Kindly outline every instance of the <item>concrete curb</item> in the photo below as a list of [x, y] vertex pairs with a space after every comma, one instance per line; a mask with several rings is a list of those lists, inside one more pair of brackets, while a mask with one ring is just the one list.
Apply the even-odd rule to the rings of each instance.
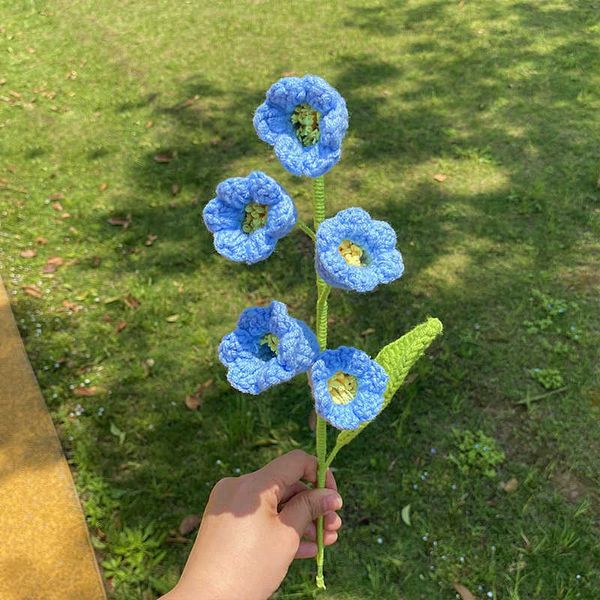
[[12, 314], [5, 288], [0, 280], [0, 599], [5, 600], [107, 600], [78, 496], [56, 432], [32, 370]]

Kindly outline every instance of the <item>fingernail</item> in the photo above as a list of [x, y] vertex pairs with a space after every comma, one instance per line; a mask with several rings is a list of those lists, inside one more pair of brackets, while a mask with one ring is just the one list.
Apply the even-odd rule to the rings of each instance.
[[343, 504], [342, 498], [337, 494], [333, 494], [328, 496], [324, 499], [324, 507], [326, 511], [335, 511], [341, 509]]

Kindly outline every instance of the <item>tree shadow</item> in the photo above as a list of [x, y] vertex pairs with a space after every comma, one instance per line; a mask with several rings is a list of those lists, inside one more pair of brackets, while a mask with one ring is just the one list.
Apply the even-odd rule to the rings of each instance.
[[[342, 25], [390, 44], [406, 31], [423, 33], [422, 38], [404, 43], [405, 54], [360, 51], [335, 58], [331, 82], [346, 99], [352, 117], [344, 159], [330, 180], [346, 168], [355, 178], [359, 197], [361, 169], [373, 168], [393, 181], [426, 164], [431, 172], [391, 192], [384, 186], [363, 202], [373, 204], [373, 216], [393, 224], [408, 267], [402, 281], [363, 296], [333, 292], [330, 345], [356, 344], [373, 354], [431, 313], [445, 323], [446, 335], [432, 353], [437, 367], [420, 366], [421, 380], [412, 385], [423, 399], [417, 416], [425, 415], [427, 402], [458, 396], [468, 398], [466, 411], [482, 414], [496, 402], [512, 407], [514, 391], [505, 384], [527, 365], [527, 356], [510, 355], [511, 336], [515, 335], [532, 287], [546, 285], [544, 272], [570, 266], [573, 251], [588, 226], [586, 209], [599, 199], [592, 187], [598, 141], [586, 132], [595, 119], [593, 91], [586, 87], [586, 70], [599, 62], [598, 41], [580, 38], [581, 25], [593, 19], [593, 2], [580, 2], [576, 8], [558, 11], [524, 3], [513, 5], [509, 23], [495, 28], [494, 17], [506, 17], [504, 10], [491, 4], [484, 9], [489, 29], [480, 34], [468, 21], [454, 18], [460, 6], [439, 1], [411, 8], [392, 1], [379, 7], [351, 7]], [[254, 165], [265, 146], [255, 136], [251, 122], [253, 110], [262, 101], [264, 89], [223, 90], [198, 75], [186, 80], [174, 105], [152, 97], [153, 111], [169, 124], [162, 149], [150, 151], [131, 166], [131, 179], [139, 194], [114, 198], [121, 215], [131, 214], [132, 227], [124, 231], [104, 224], [114, 212], [99, 214], [104, 232], [119, 244], [115, 274], [137, 272], [156, 279], [215, 270], [232, 287], [215, 295], [212, 306], [202, 306], [213, 339], [226, 332], [221, 314], [228, 295], [251, 299], [272, 288], [273, 297], [298, 303], [312, 301], [312, 253], [294, 234], [279, 244], [276, 257], [248, 269], [215, 257], [210, 234], [201, 225], [201, 210], [221, 179], [241, 174], [239, 164]], [[213, 361], [183, 363], [177, 340], [124, 336], [118, 341], [123, 352], [146, 357], [157, 343], [172, 349], [161, 368], [166, 373], [180, 372], [183, 380], [193, 367], [197, 381], [215, 378], [215, 388], [199, 413], [169, 414], [157, 428], [132, 432], [135, 443], [114, 446], [107, 421], [94, 424], [105, 464], [118, 461], [121, 453], [134, 455], [136, 443], [147, 449], [144, 463], [104, 475], [125, 490], [123, 515], [134, 521], [144, 503], [139, 490], [157, 494], [151, 517], [172, 520], [190, 510], [190, 497], [199, 506], [215, 480], [237, 468], [243, 472], [282, 450], [312, 443], [306, 424], [306, 387], [299, 380], [252, 402], [226, 387], [223, 370]], [[498, 166], [505, 178], [481, 191], [458, 190], [430, 179], [440, 161], [449, 169], [460, 163]], [[139, 373], [125, 365], [117, 375], [120, 401], [140, 402], [169, 395], [168, 384], [160, 383], [160, 369], [140, 386]], [[404, 458], [411, 462], [433, 436], [466, 417], [444, 409], [428, 415], [429, 428]], [[349, 456], [356, 472], [369, 472], [366, 436], [360, 436]], [[369, 436], [402, 417], [402, 401], [393, 403]], [[165, 201], [149, 206], [145, 194], [159, 190]], [[552, 42], [542, 48], [531, 41], [540, 32]], [[204, 457], [195, 456], [199, 436], [203, 436]], [[182, 456], [189, 460], [182, 470], [171, 468]], [[159, 236], [152, 247], [143, 248], [148, 235]], [[419, 57], [416, 66], [402, 56]], [[260, 161], [267, 172], [270, 162]]]

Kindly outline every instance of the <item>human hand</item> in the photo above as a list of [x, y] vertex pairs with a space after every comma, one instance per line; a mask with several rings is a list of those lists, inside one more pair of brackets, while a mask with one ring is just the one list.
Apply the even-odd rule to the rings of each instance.
[[179, 584], [161, 600], [265, 600], [279, 587], [293, 559], [314, 557], [317, 553], [315, 520], [324, 514], [324, 544], [334, 544], [342, 521], [336, 512], [343, 506], [333, 474], [328, 470], [325, 489], [310, 489], [302, 481], [316, 484], [317, 458], [299, 450], [294, 450], [274, 460], [258, 471], [235, 478], [226, 478], [218, 482], [211, 492], [196, 539]]

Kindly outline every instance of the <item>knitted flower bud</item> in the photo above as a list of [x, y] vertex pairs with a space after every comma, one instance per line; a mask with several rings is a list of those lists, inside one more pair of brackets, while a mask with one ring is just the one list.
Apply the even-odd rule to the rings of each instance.
[[263, 172], [256, 171], [245, 177], [230, 178], [217, 185], [216, 197], [209, 201], [202, 212], [207, 229], [213, 233], [215, 249], [223, 256], [235, 262], [255, 263], [267, 258], [272, 254], [279, 239], [291, 231], [296, 223], [297, 213], [293, 202], [282, 186]]
[[348, 113], [344, 99], [336, 90], [320, 77], [308, 75], [301, 78], [293, 77], [282, 78], [270, 87], [267, 93], [265, 102], [257, 108], [254, 118], [254, 125], [259, 138], [273, 146], [275, 154], [286, 170], [295, 175], [301, 176], [318, 177], [330, 170], [341, 158], [341, 145], [348, 126]]

